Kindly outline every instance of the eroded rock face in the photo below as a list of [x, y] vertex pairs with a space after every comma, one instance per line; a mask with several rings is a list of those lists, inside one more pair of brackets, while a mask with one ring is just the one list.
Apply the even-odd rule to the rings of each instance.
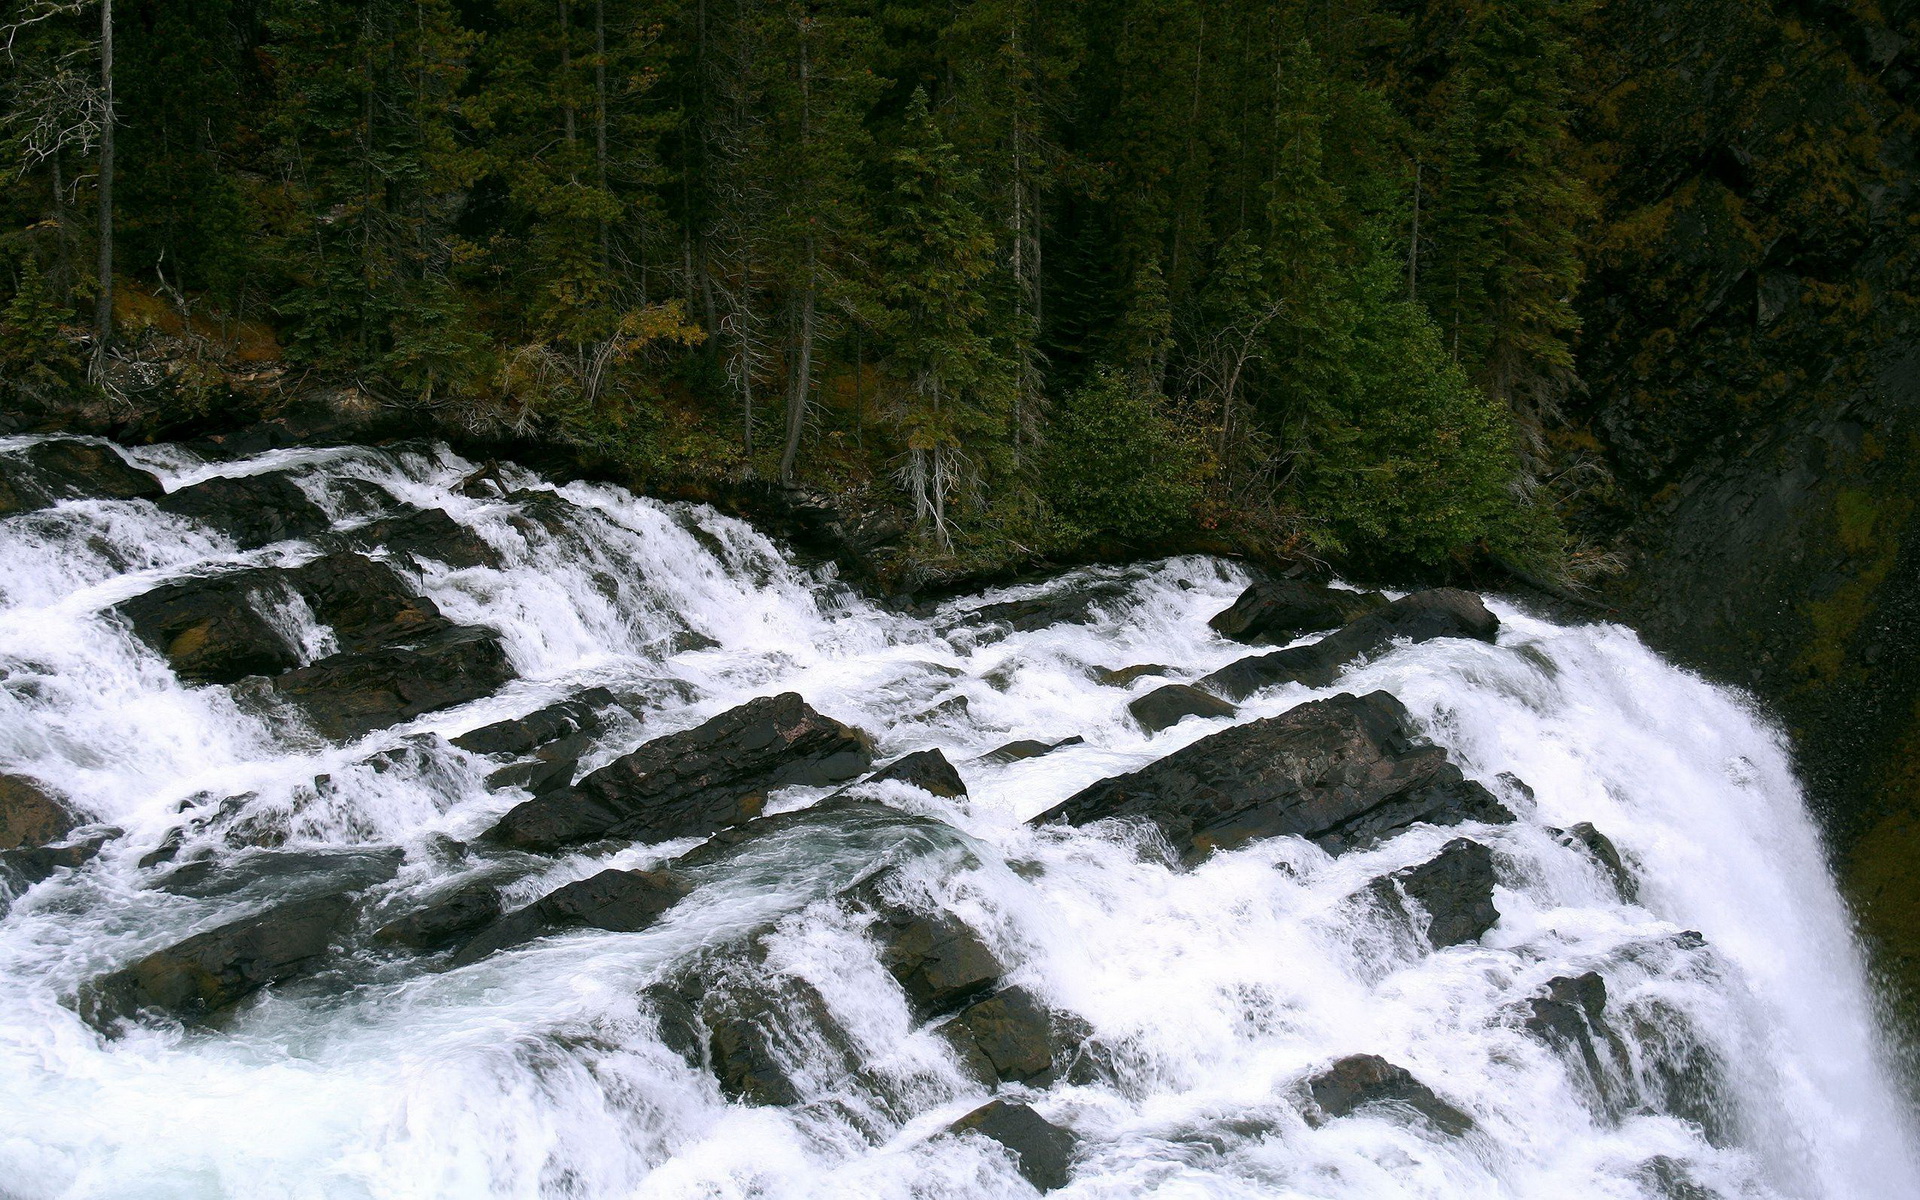
[[1414, 593], [1358, 619], [1314, 643], [1239, 660], [1203, 678], [1199, 685], [1237, 702], [1266, 687], [1296, 682], [1315, 688], [1330, 686], [1344, 668], [1362, 657], [1374, 657], [1401, 639], [1417, 643], [1446, 636], [1494, 641], [1499, 623], [1475, 594], [1457, 589], [1441, 588]]
[[1079, 1021], [1053, 1012], [1037, 996], [1023, 987], [1011, 986], [971, 1003], [938, 1029], [953, 1047], [968, 1071], [984, 1084], [1019, 1083], [1045, 1087], [1053, 1081], [1075, 1047], [1085, 1038], [1087, 1030]]
[[861, 773], [873, 761], [870, 738], [812, 709], [794, 692], [752, 700], [695, 728], [654, 740], [592, 773], [572, 787], [532, 799], [509, 812], [488, 837], [521, 850], [549, 850], [606, 837], [648, 841], [704, 835], [757, 817], [768, 792], [787, 785], [836, 783]]
[[1020, 1174], [1039, 1191], [1046, 1192], [1065, 1186], [1071, 1176], [1071, 1162], [1078, 1141], [1071, 1132], [1044, 1119], [1028, 1105], [999, 1100], [995, 1100], [972, 1111], [949, 1126], [948, 1131], [954, 1134], [974, 1133], [989, 1138], [1012, 1152]]
[[619, 703], [613, 693], [604, 688], [591, 688], [565, 700], [551, 704], [524, 715], [477, 728], [452, 739], [452, 745], [479, 754], [525, 754], [554, 741], [583, 733], [590, 735], [599, 732], [604, 724], [603, 713]]
[[1302, 704], [1284, 714], [1224, 730], [1132, 773], [1100, 781], [1032, 819], [1035, 825], [1062, 822], [1076, 826], [1112, 817], [1153, 820], [1185, 863], [1196, 862], [1216, 849], [1231, 849], [1256, 839], [1292, 834], [1309, 838], [1334, 853], [1420, 821], [1449, 825], [1468, 819], [1495, 821], [1514, 819], [1483, 787], [1464, 779], [1439, 747], [1416, 745], [1406, 709], [1390, 694], [1378, 691], [1361, 698], [1348, 694]]
[[1158, 732], [1175, 725], [1190, 715], [1204, 718], [1231, 717], [1237, 713], [1236, 707], [1207, 692], [1186, 684], [1168, 684], [1129, 702], [1128, 711], [1147, 732]]
[[102, 1029], [143, 1009], [157, 1009], [190, 1022], [206, 1018], [269, 985], [293, 978], [319, 964], [335, 934], [348, 924], [354, 912], [353, 900], [344, 895], [332, 895], [287, 903], [200, 934], [153, 953], [97, 981], [81, 997], [82, 1016]]
[[1308, 1088], [1317, 1111], [1308, 1115], [1318, 1120], [1343, 1118], [1369, 1106], [1382, 1105], [1411, 1109], [1441, 1133], [1458, 1136], [1473, 1128], [1472, 1118], [1440, 1098], [1407, 1070], [1375, 1055], [1354, 1055], [1339, 1060], [1309, 1080]]
[[157, 500], [164, 492], [156, 476], [128, 464], [111, 446], [63, 438], [37, 442], [15, 455], [0, 455], [0, 517], [35, 511], [68, 499]]
[[1395, 887], [1419, 905], [1427, 916], [1426, 937], [1435, 950], [1479, 940], [1500, 918], [1492, 896], [1496, 880], [1492, 853], [1486, 846], [1462, 837], [1448, 842], [1434, 859], [1394, 873], [1385, 880], [1376, 881], [1376, 890], [1389, 902], [1398, 904]]
[[60, 840], [76, 827], [78, 820], [66, 806], [38, 784], [22, 776], [0, 773], [0, 851], [44, 846]]
[[198, 521], [226, 533], [241, 549], [251, 549], [288, 539], [310, 538], [325, 532], [331, 523], [324, 512], [283, 473], [274, 472], [236, 477], [214, 477], [173, 491], [157, 501], [159, 509]]
[[208, 578], [190, 579], [162, 585], [119, 604], [115, 610], [129, 623], [135, 635], [166, 658], [176, 675], [185, 682], [232, 684], [249, 675], [273, 675], [300, 665], [300, 651], [262, 614], [264, 609], [288, 596], [279, 571], [241, 571]]
[[671, 870], [654, 871], [609, 869], [589, 878], [559, 888], [539, 900], [490, 924], [457, 952], [453, 961], [456, 966], [476, 961], [488, 955], [566, 929], [594, 928], [615, 932], [638, 932], [649, 927], [692, 889], [687, 879]]
[[896, 781], [911, 785], [938, 797], [951, 799], [967, 796], [967, 786], [957, 770], [938, 748], [914, 752], [902, 757], [875, 772], [861, 783]]
[[273, 678], [272, 692], [296, 706], [322, 735], [341, 741], [427, 713], [477, 699], [496, 690], [515, 676], [495, 633], [479, 628], [453, 627], [409, 645], [391, 645], [361, 653], [336, 654]]
[[1233, 605], [1211, 618], [1209, 626], [1226, 638], [1249, 644], [1282, 644], [1306, 633], [1333, 629], [1386, 607], [1388, 602], [1378, 592], [1352, 592], [1305, 581], [1277, 580], [1253, 583], [1237, 598]]

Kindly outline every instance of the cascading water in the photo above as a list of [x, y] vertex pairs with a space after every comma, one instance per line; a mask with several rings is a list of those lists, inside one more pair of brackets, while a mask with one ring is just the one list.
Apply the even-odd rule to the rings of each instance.
[[[440, 509], [492, 550], [493, 562], [453, 569], [426, 553], [387, 557], [452, 622], [494, 629], [518, 679], [490, 695], [342, 742], [321, 739], [242, 684], [187, 685], [109, 609], [162, 584], [246, 565], [296, 567], [322, 552], [311, 538], [243, 551], [215, 528], [135, 500], [72, 500], [0, 521], [0, 770], [36, 780], [118, 833], [93, 860], [17, 891], [0, 932], [0, 1194], [9, 1197], [996, 1197], [1031, 1193], [1013, 1158], [988, 1139], [942, 1133], [990, 1094], [910, 1008], [842, 891], [884, 860], [920, 898], [977, 930], [1019, 984], [1075, 1025], [1100, 1069], [999, 1089], [1077, 1136], [1068, 1196], [1887, 1197], [1920, 1195], [1909, 1116], [1882, 1064], [1864, 971], [1780, 741], [1738, 698], [1665, 664], [1618, 626], [1558, 626], [1502, 604], [1498, 644], [1448, 638], [1394, 649], [1317, 691], [1293, 684], [1256, 693], [1233, 718], [1191, 718], [1151, 736], [1127, 717], [1126, 703], [1167, 679], [1099, 684], [1094, 668], [1158, 662], [1191, 679], [1247, 654], [1206, 627], [1247, 582], [1234, 567], [1199, 558], [1079, 573], [1049, 588], [1102, 588], [1092, 619], [1009, 633], [968, 611], [1044, 588], [952, 602], [928, 618], [884, 611], [790, 562], [747, 526], [706, 510], [505, 471], [514, 496], [473, 500], [456, 488], [473, 464], [426, 448], [275, 451], [239, 462], [207, 462], [178, 447], [124, 452], [172, 490], [212, 477], [284, 472], [343, 533], [407, 507]], [[877, 785], [900, 821], [794, 824], [692, 874], [693, 891], [642, 933], [565, 932], [459, 966], [347, 935], [325, 963], [197, 1026], [148, 1017], [102, 1035], [76, 1013], [89, 982], [146, 954], [317, 885], [299, 864], [322, 861], [332, 888], [371, 861], [355, 892], [364, 929], [469, 879], [498, 878], [511, 909], [606, 868], [658, 867], [698, 843], [600, 844], [547, 857], [489, 852], [476, 839], [528, 793], [485, 783], [498, 764], [447, 739], [595, 687], [625, 698], [578, 768], [581, 772], [759, 696], [786, 691], [874, 737], [879, 760], [934, 746], [959, 766], [971, 795], [947, 801], [903, 784]], [[1400, 697], [1423, 733], [1519, 813], [1514, 824], [1413, 829], [1336, 857], [1297, 837], [1261, 840], [1180, 869], [1137, 826], [1029, 827], [1025, 821], [1085, 786], [1318, 696], [1381, 689]], [[747, 936], [762, 948], [746, 966], [774, 1013], [807, 1005], [840, 1032], [835, 1041], [797, 1020], [781, 1051], [791, 1104], [740, 1104], [673, 1043], [651, 985]], [[1367, 895], [1373, 880], [1426, 860], [1463, 832], [1494, 850], [1498, 923], [1478, 941], [1434, 951]], [[1304, 1080], [1353, 1053], [1398, 1063], [1473, 1123], [1455, 1137], [1390, 1104], [1312, 1121]], [[1529, 998], [1590, 970], [1605, 977], [1607, 1039], [1591, 1067], [1528, 1028]], [[265, 603], [302, 664], [338, 647], [298, 596]], [[1558, 830], [1584, 821], [1609, 835], [1634, 871], [1636, 900]], [[1004, 742], [1085, 740], [1016, 762], [979, 758]], [[769, 813], [804, 809], [829, 789], [796, 785], [768, 797]], [[202, 869], [203, 886], [155, 886], [183, 864]]]

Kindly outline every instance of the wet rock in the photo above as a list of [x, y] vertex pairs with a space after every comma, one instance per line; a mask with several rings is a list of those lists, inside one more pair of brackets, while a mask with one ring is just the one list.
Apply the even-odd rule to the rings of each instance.
[[1648, 1159], [1635, 1170], [1634, 1176], [1647, 1189], [1649, 1194], [1662, 1200], [1723, 1200], [1722, 1194], [1698, 1183], [1685, 1163], [1668, 1155], [1657, 1155]]
[[1608, 1078], [1602, 1059], [1612, 1047], [1615, 1036], [1606, 1021], [1607, 990], [1603, 977], [1592, 971], [1573, 977], [1557, 977], [1549, 981], [1544, 995], [1528, 999], [1523, 1028], [1564, 1054], [1573, 1054], [1584, 1068], [1590, 1083], [1602, 1096], [1606, 1095]]
[[1474, 594], [1457, 589], [1443, 588], [1413, 593], [1351, 623], [1314, 643], [1239, 660], [1203, 678], [1199, 685], [1237, 702], [1263, 688], [1296, 682], [1315, 688], [1330, 686], [1344, 668], [1363, 657], [1375, 657], [1399, 640], [1421, 642], [1445, 636], [1493, 641], [1499, 622]]
[[1026, 739], [1009, 742], [981, 756], [980, 761], [1004, 764], [1042, 756], [1059, 749], [1085, 743], [1081, 735], [1075, 735], [1054, 742]]
[[334, 535], [333, 544], [365, 554], [382, 550], [414, 562], [435, 561], [457, 569], [501, 566], [499, 552], [476, 531], [456, 521], [441, 508], [413, 509], [380, 518]]
[[110, 446], [74, 440], [57, 439], [38, 442], [13, 455], [0, 455], [0, 517], [43, 509], [66, 499], [87, 498], [123, 500], [159, 498], [164, 492], [156, 476], [131, 466]]
[[1549, 830], [1564, 844], [1582, 850], [1599, 863], [1613, 881], [1621, 899], [1629, 903], [1637, 902], [1638, 894], [1637, 882], [1613, 842], [1589, 823], [1580, 822], [1564, 830]]
[[657, 1036], [666, 1047], [696, 1069], [707, 1067], [705, 1048], [707, 1034], [695, 1003], [671, 984], [653, 983], [641, 989], [641, 997], [654, 1019]]
[[1397, 905], [1399, 892], [1416, 902], [1427, 916], [1425, 936], [1435, 949], [1476, 941], [1498, 921], [1500, 915], [1491, 898], [1496, 880], [1492, 853], [1486, 846], [1462, 837], [1448, 842], [1434, 858], [1375, 882], [1375, 891], [1384, 901]]
[[1063, 624], [1089, 624], [1105, 612], [1117, 611], [1126, 604], [1131, 585], [1121, 580], [1076, 581], [1039, 596], [984, 605], [960, 615], [961, 621], [968, 624], [1000, 624], [1018, 632], [1027, 632]]
[[1128, 703], [1128, 712], [1148, 733], [1156, 733], [1172, 726], [1189, 716], [1207, 718], [1230, 717], [1238, 713], [1235, 706], [1197, 688], [1183, 684], [1168, 684]]
[[968, 795], [965, 782], [940, 749], [935, 748], [915, 752], [901, 757], [862, 780], [862, 784], [894, 781], [908, 784], [941, 798], [958, 798]]
[[1248, 644], [1283, 644], [1305, 633], [1333, 629], [1386, 607], [1388, 602], [1378, 592], [1353, 592], [1304, 581], [1283, 579], [1253, 583], [1237, 598], [1233, 605], [1213, 617], [1207, 624], [1224, 637]]
[[94, 859], [112, 835], [103, 833], [76, 841], [54, 845], [32, 845], [0, 851], [0, 883], [17, 892], [45, 880], [61, 869], [77, 869]]
[[429, 598], [415, 596], [391, 568], [357, 553], [331, 553], [287, 572], [288, 581], [306, 601], [317, 618], [331, 627], [343, 651], [362, 651], [422, 638], [454, 628]]
[[279, 571], [243, 571], [165, 584], [117, 605], [114, 611], [128, 622], [135, 636], [165, 657], [178, 678], [186, 682], [232, 684], [249, 675], [273, 675], [300, 665], [300, 651], [263, 615], [262, 610], [288, 598]]
[[707, 1028], [706, 1055], [723, 1094], [744, 1104], [791, 1105], [803, 1100], [797, 1068], [801, 1062], [834, 1079], [854, 1077], [861, 1065], [851, 1037], [833, 1016], [825, 1000], [813, 985], [791, 975], [725, 978], [705, 990], [699, 1005], [701, 1023]]
[[101, 1028], [146, 1009], [157, 1009], [190, 1022], [204, 1019], [267, 986], [289, 980], [320, 965], [335, 934], [345, 927], [354, 913], [353, 901], [340, 894], [290, 902], [197, 935], [146, 956], [120, 971], [104, 976], [84, 991], [79, 1003], [84, 1018]]
[[0, 851], [41, 846], [58, 841], [72, 831], [79, 822], [68, 808], [38, 784], [20, 775], [0, 774]]
[[605, 837], [650, 841], [707, 834], [758, 816], [768, 792], [788, 785], [837, 783], [865, 770], [873, 759], [868, 736], [812, 710], [795, 692], [753, 700], [689, 730], [659, 738], [597, 770], [572, 787], [530, 800], [510, 811], [488, 834], [494, 841], [523, 850], [548, 850]]
[[638, 932], [649, 927], [691, 890], [691, 883], [673, 870], [658, 871], [610, 869], [562, 887], [489, 925], [457, 951], [452, 962], [457, 966], [475, 962], [499, 950], [508, 949], [546, 935], [570, 929], [594, 928], [614, 932]]
[[374, 938], [384, 943], [420, 950], [437, 950], [471, 938], [476, 933], [501, 917], [503, 906], [498, 889], [490, 883], [481, 882], [466, 885], [430, 902], [424, 907], [385, 924], [375, 931]]
[[1371, 1105], [1388, 1105], [1410, 1109], [1425, 1119], [1435, 1130], [1456, 1137], [1474, 1128], [1472, 1118], [1440, 1098], [1405, 1069], [1375, 1055], [1353, 1055], [1340, 1060], [1308, 1081], [1308, 1089], [1318, 1113], [1308, 1115], [1315, 1123], [1347, 1116]]
[[1217, 849], [1230, 849], [1260, 838], [1289, 835], [1306, 836], [1333, 854], [1420, 821], [1445, 825], [1467, 820], [1508, 821], [1514, 819], [1484, 788], [1463, 778], [1441, 748], [1416, 744], [1406, 709], [1389, 693], [1375, 692], [1361, 698], [1344, 693], [1209, 736], [1135, 772], [1099, 781], [1031, 820], [1036, 825], [1062, 822], [1076, 826], [1114, 817], [1154, 821], [1184, 862], [1195, 863]]
[[1106, 686], [1125, 688], [1139, 678], [1169, 675], [1173, 668], [1159, 664], [1139, 664], [1119, 669], [1110, 669], [1099, 667], [1091, 667], [1091, 674], [1097, 683]]
[[336, 654], [274, 678], [270, 684], [277, 695], [295, 705], [321, 734], [339, 741], [487, 695], [515, 677], [496, 635], [489, 630], [456, 626], [407, 646], [387, 646], [365, 652]]
[[913, 1009], [924, 1019], [950, 1012], [994, 989], [1006, 967], [978, 935], [964, 923], [946, 912], [922, 913], [885, 899], [879, 878], [855, 890], [854, 900], [877, 915], [870, 932], [881, 945], [880, 961], [901, 985]]
[[480, 754], [525, 754], [548, 743], [577, 734], [596, 734], [604, 727], [604, 711], [619, 703], [610, 690], [596, 687], [524, 715], [477, 728], [452, 739], [452, 744], [461, 749]]
[[247, 889], [269, 890], [282, 899], [288, 892], [338, 894], [359, 891], [394, 878], [405, 854], [398, 846], [344, 850], [256, 850], [225, 858], [203, 858], [181, 865], [153, 883], [154, 888], [178, 895], [206, 898], [231, 895]]
[[285, 540], [314, 537], [328, 530], [330, 522], [325, 513], [283, 473], [277, 472], [235, 477], [215, 477], [178, 489], [156, 502], [163, 511], [204, 523], [228, 535], [242, 549], [251, 549]]
[[317, 620], [331, 627], [343, 651], [366, 650], [441, 633], [452, 628], [431, 600], [411, 594], [389, 567], [356, 554], [331, 554], [293, 569], [256, 568], [165, 584], [115, 606], [140, 639], [165, 656], [181, 680], [230, 684], [250, 675], [274, 675], [300, 665], [301, 652], [265, 614], [301, 597]]
[[949, 1125], [949, 1132], [955, 1134], [977, 1133], [996, 1142], [1013, 1152], [1018, 1170], [1038, 1191], [1045, 1192], [1065, 1186], [1071, 1176], [1071, 1161], [1078, 1141], [1071, 1132], [1047, 1121], [1027, 1105], [995, 1099]]
[[1045, 1087], [1059, 1075], [1056, 1064], [1066, 1062], [1074, 1046], [1086, 1036], [1086, 1028], [1074, 1019], [1055, 1014], [1027, 989], [1013, 985], [968, 1005], [938, 1029], [954, 1048], [968, 1071], [983, 1083], [1019, 1083]]
[[563, 746], [557, 742], [552, 749], [574, 749], [571, 755], [552, 754], [544, 747], [540, 756], [528, 761], [515, 763], [489, 773], [484, 781], [490, 790], [521, 788], [536, 798], [571, 786], [577, 766], [577, 758], [582, 748]]

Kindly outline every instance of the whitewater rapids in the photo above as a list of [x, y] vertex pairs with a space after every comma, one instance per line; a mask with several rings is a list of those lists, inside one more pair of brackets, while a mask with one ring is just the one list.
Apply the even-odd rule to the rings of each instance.
[[[146, 1026], [108, 1040], [76, 1017], [72, 997], [88, 979], [271, 901], [257, 890], [194, 898], [157, 891], [140, 865], [198, 796], [243, 796], [298, 848], [401, 847], [404, 864], [375, 894], [395, 902], [441, 889], [468, 866], [444, 847], [474, 839], [525, 794], [485, 788], [486, 760], [416, 734], [452, 736], [599, 685], [654, 698], [640, 720], [608, 731], [583, 769], [758, 696], [786, 690], [875, 737], [880, 760], [936, 746], [959, 766], [972, 795], [946, 802], [902, 789], [900, 802], [955, 826], [970, 840], [964, 866], [927, 884], [1014, 966], [1008, 977], [1085, 1022], [1121, 1064], [1113, 1080], [1005, 1090], [1081, 1138], [1067, 1197], [1899, 1197], [1920, 1195], [1911, 1116], [1889, 1072], [1864, 967], [1781, 739], [1743, 698], [1670, 666], [1614, 624], [1557, 625], [1497, 600], [1498, 644], [1448, 639], [1395, 649], [1317, 692], [1295, 685], [1260, 692], [1234, 718], [1192, 719], [1149, 737], [1127, 718], [1126, 702], [1168, 680], [1104, 687], [1090, 669], [1159, 662], [1189, 680], [1249, 653], [1206, 627], [1247, 582], [1233, 565], [1199, 557], [1076, 574], [1050, 589], [1113, 578], [1126, 586], [1092, 621], [1000, 636], [966, 610], [1045, 589], [1010, 589], [910, 616], [873, 605], [720, 514], [578, 482], [557, 490], [576, 507], [560, 535], [508, 522], [512, 504], [454, 490], [474, 465], [438, 448], [287, 450], [219, 464], [172, 446], [123, 451], [171, 490], [214, 475], [285, 471], [343, 528], [365, 519], [356, 480], [450, 515], [500, 551], [502, 568], [398, 567], [454, 621], [496, 629], [520, 679], [493, 696], [336, 746], [268, 723], [225, 688], [186, 686], [104, 609], [166, 581], [220, 563], [295, 565], [319, 553], [301, 541], [240, 553], [222, 534], [137, 501], [78, 500], [0, 521], [0, 770], [42, 779], [120, 835], [93, 862], [24, 891], [0, 920], [0, 1195], [10, 1198], [795, 1197], [1008, 1197], [1033, 1191], [991, 1142], [938, 1135], [988, 1096], [912, 1016], [860, 929], [825, 899], [867, 865], [801, 837], [778, 843], [761, 870], [707, 883], [652, 930], [558, 935], [453, 971], [375, 950], [250, 999], [216, 1029]], [[1422, 827], [1336, 859], [1297, 838], [1266, 840], [1179, 871], [1122, 830], [1031, 830], [1023, 822], [1098, 779], [1137, 768], [1220, 729], [1339, 691], [1389, 690], [1475, 780], [1514, 776], [1534, 791], [1517, 824], [1472, 830], [1497, 855], [1499, 923], [1479, 942], [1430, 953], [1352, 900], [1374, 877], [1428, 859], [1459, 830]], [[696, 949], [775, 919], [770, 961], [813, 985], [909, 1111], [880, 1118], [842, 1081], [790, 1109], [736, 1104], [656, 1038], [639, 991]], [[1635, 1073], [1678, 1054], [1708, 1092], [1683, 1113], [1650, 1101], [1608, 1106], [1566, 1060], [1522, 1029], [1522, 1005], [1552, 978], [1600, 970]], [[1301, 1080], [1337, 1057], [1365, 1052], [1399, 1063], [1476, 1122], [1459, 1140], [1377, 1110], [1311, 1127], [1295, 1100]], [[518, 903], [605, 868], [658, 865], [694, 841], [567, 854], [513, 888]], [[1614, 840], [1638, 876], [1637, 904], [1548, 829], [1586, 821]], [[1013, 738], [1085, 742], [1005, 765], [974, 759]], [[315, 655], [329, 634], [292, 609], [278, 615]], [[427, 751], [381, 771], [364, 760], [410, 738]], [[805, 807], [826, 788], [776, 793], [770, 812]], [[509, 466], [513, 487], [553, 486]]]

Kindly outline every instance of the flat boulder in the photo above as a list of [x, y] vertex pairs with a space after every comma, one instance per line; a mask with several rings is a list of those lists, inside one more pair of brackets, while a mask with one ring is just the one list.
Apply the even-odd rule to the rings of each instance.
[[562, 887], [485, 927], [457, 951], [452, 962], [457, 966], [475, 962], [495, 952], [517, 946], [552, 933], [586, 928], [625, 933], [638, 932], [650, 927], [692, 889], [688, 879], [670, 870], [655, 871], [610, 869]]
[[37, 442], [14, 454], [0, 456], [0, 517], [39, 510], [68, 499], [157, 500], [163, 495], [163, 487], [153, 474], [130, 465], [114, 448], [103, 444], [73, 439], [54, 439]]
[[499, 890], [491, 883], [479, 882], [465, 885], [436, 898], [426, 905], [380, 926], [373, 934], [376, 941], [421, 951], [436, 950], [467, 940], [502, 917], [503, 906]]
[[1071, 1166], [1077, 1140], [1071, 1132], [1044, 1119], [1028, 1105], [996, 1099], [963, 1116], [947, 1128], [954, 1135], [976, 1134], [988, 1138], [1011, 1152], [1020, 1174], [1039, 1191], [1046, 1192], [1065, 1186], [1071, 1176]]
[[161, 585], [114, 607], [114, 611], [128, 624], [136, 637], [166, 658], [177, 677], [185, 682], [230, 684], [250, 675], [273, 675], [300, 665], [301, 650], [265, 615], [265, 611], [290, 599], [282, 572], [265, 568], [183, 580]]
[[493, 841], [518, 849], [548, 851], [606, 837], [655, 842], [688, 836], [704, 836], [759, 816], [769, 792], [788, 785], [837, 783], [863, 772], [872, 762], [871, 741], [865, 734], [815, 711], [795, 692], [754, 699], [695, 728], [658, 738], [590, 774], [573, 786], [533, 798], [510, 811], [488, 834]]
[[619, 702], [610, 690], [596, 687], [517, 717], [482, 726], [453, 738], [452, 744], [461, 749], [480, 754], [527, 754], [549, 743], [580, 734], [597, 734], [604, 726], [604, 713]]
[[1464, 779], [1440, 747], [1417, 744], [1406, 708], [1386, 691], [1358, 697], [1346, 693], [1300, 705], [1281, 715], [1236, 726], [1206, 737], [1135, 772], [1099, 781], [1032, 819], [1029, 823], [1082, 825], [1113, 818], [1153, 821], [1186, 864], [1263, 837], [1304, 836], [1334, 854], [1418, 822], [1454, 825], [1464, 820], [1509, 821], [1514, 818], [1483, 787]]
[[1184, 684], [1167, 684], [1133, 700], [1127, 707], [1129, 713], [1138, 724], [1149, 733], [1157, 733], [1178, 723], [1189, 716], [1207, 718], [1232, 717], [1238, 712], [1235, 706], [1195, 687]]
[[1475, 594], [1450, 587], [1412, 593], [1362, 617], [1314, 643], [1239, 660], [1199, 680], [1200, 686], [1237, 702], [1266, 687], [1296, 682], [1312, 688], [1329, 687], [1344, 669], [1361, 658], [1377, 656], [1400, 640], [1418, 643], [1446, 636], [1493, 641], [1500, 623]]
[[1437, 1131], [1455, 1137], [1472, 1130], [1474, 1123], [1470, 1116], [1443, 1100], [1407, 1070], [1373, 1054], [1344, 1057], [1310, 1079], [1307, 1086], [1313, 1102], [1308, 1119], [1315, 1124], [1351, 1115], [1367, 1107], [1382, 1106], [1411, 1110]]
[[1249, 644], [1281, 644], [1306, 633], [1334, 629], [1388, 606], [1388, 601], [1377, 592], [1354, 592], [1297, 580], [1275, 580], [1252, 583], [1231, 606], [1209, 619], [1208, 626], [1228, 639]]
[[407, 645], [390, 645], [359, 653], [339, 653], [275, 677], [270, 683], [273, 693], [299, 710], [316, 730], [327, 737], [342, 741], [430, 712], [458, 705], [488, 695], [515, 677], [498, 637], [489, 629], [455, 626]]
[[999, 764], [1005, 764], [1046, 755], [1056, 750], [1084, 743], [1084, 738], [1078, 734], [1052, 742], [1032, 739], [1014, 740], [980, 756], [978, 760]]
[[78, 819], [64, 803], [39, 784], [23, 776], [12, 774], [0, 774], [0, 851], [46, 846], [67, 836], [79, 823]]
[[156, 951], [84, 988], [80, 1001], [82, 1016], [99, 1028], [154, 1008], [189, 1022], [204, 1020], [266, 986], [287, 981], [320, 965], [334, 936], [349, 923], [355, 907], [347, 895], [330, 895], [286, 903], [196, 935], [163, 950]]
[[206, 524], [229, 536], [242, 549], [252, 549], [285, 540], [316, 537], [329, 529], [330, 519], [307, 495], [282, 472], [212, 478], [177, 489], [156, 501], [160, 510]]
[[1016, 985], [1004, 988], [964, 1007], [937, 1030], [956, 1051], [965, 1069], [983, 1084], [1017, 1083], [1043, 1087], [1054, 1081], [1073, 1051], [1086, 1036], [1087, 1030], [1078, 1020], [1053, 1012], [1028, 989]]
[[457, 569], [501, 566], [500, 553], [476, 531], [456, 521], [441, 508], [423, 508], [384, 516], [334, 535], [332, 544], [363, 553], [384, 552], [415, 562], [434, 561]]
[[1463, 837], [1449, 841], [1434, 858], [1376, 881], [1374, 887], [1383, 900], [1397, 907], [1400, 893], [1417, 903], [1426, 916], [1425, 936], [1435, 950], [1478, 940], [1498, 921], [1500, 915], [1491, 898], [1496, 881], [1492, 852], [1485, 846]]

